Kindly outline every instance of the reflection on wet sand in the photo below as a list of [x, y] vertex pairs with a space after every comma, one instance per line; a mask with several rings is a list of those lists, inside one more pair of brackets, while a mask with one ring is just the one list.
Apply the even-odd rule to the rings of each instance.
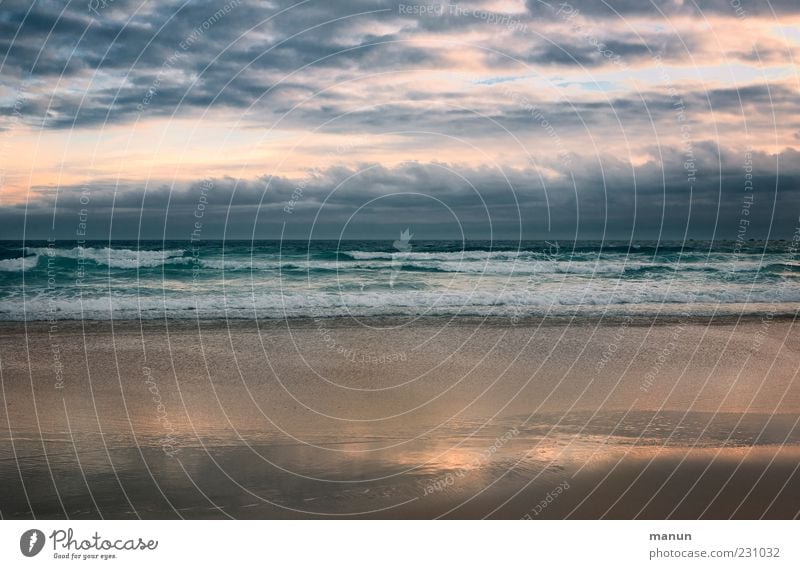
[[[614, 327], [553, 327], [531, 344], [531, 330], [498, 325], [477, 328], [428, 324], [406, 329], [391, 345], [415, 356], [395, 367], [353, 366], [307, 346], [300, 365], [290, 343], [275, 328], [262, 351], [258, 331], [247, 327], [203, 329], [202, 341], [192, 328], [144, 330], [148, 373], [143, 373], [142, 339], [136, 326], [116, 326], [113, 337], [103, 327], [60, 337], [64, 389], [53, 389], [51, 370], [35, 358], [28, 359], [16, 333], [0, 335], [4, 406], [0, 407], [7, 430], [0, 440], [0, 512], [4, 518], [294, 518], [298, 517], [461, 518], [698, 518], [793, 518], [800, 509], [800, 434], [795, 374], [800, 356], [779, 339], [791, 333], [792, 323], [776, 323], [757, 353], [745, 353], [751, 329], [728, 325], [687, 327], [675, 349], [689, 355], [698, 346], [702, 357], [684, 357], [692, 365], [664, 367], [646, 393], [637, 388], [670, 332], [668, 326], [630, 328], [628, 338], [639, 334], [650, 339], [620, 351], [598, 376], [596, 364]], [[369, 342], [373, 333], [357, 327], [341, 327], [337, 341], [352, 344]], [[47, 334], [33, 329], [28, 338], [29, 350], [46, 350]], [[314, 343], [314, 330], [301, 328], [291, 332], [295, 342]], [[588, 347], [584, 350], [554, 349], [558, 342]], [[442, 355], [448, 345], [459, 358]], [[171, 453], [163, 450], [168, 435]]]
[[[344, 516], [409, 517], [523, 517], [556, 486], [569, 487], [535, 517], [761, 517], [794, 517], [799, 505], [797, 466], [800, 462], [800, 443], [794, 417], [692, 416], [673, 424], [667, 416], [606, 416], [596, 424], [580, 416], [562, 417], [561, 424], [542, 422], [525, 424], [525, 417], [512, 417], [498, 424], [463, 431], [463, 424], [433, 438], [396, 446], [391, 443], [412, 438], [396, 432], [394, 436], [338, 439], [330, 433], [315, 437], [315, 447], [284, 437], [246, 433], [247, 445], [221, 433], [179, 438], [180, 452], [169, 458], [155, 438], [141, 438], [137, 447], [94, 434], [75, 438], [51, 437], [43, 442], [35, 436], [14, 439], [13, 452], [2, 457], [5, 484], [2, 495], [4, 517], [127, 517], [160, 518]], [[655, 435], [664, 432], [676, 434], [673, 441]], [[15, 467], [25, 476], [23, 489]]]

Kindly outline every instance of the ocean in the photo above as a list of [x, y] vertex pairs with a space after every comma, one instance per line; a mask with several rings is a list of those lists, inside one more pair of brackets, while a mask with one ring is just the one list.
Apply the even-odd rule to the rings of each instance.
[[89, 242], [77, 247], [74, 241], [0, 242], [0, 319], [10, 321], [70, 319], [263, 318], [351, 316], [499, 316], [513, 319], [531, 316], [558, 316], [562, 317], [648, 315], [683, 316], [794, 314], [800, 306], [800, 262], [797, 258], [797, 243], [790, 241], [718, 242], [466, 241], [420, 241], [401, 235], [397, 241], [139, 241]]

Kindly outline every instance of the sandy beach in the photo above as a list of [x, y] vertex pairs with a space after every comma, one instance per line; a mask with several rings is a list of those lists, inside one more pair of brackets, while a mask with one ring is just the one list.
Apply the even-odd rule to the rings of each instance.
[[287, 518], [310, 517], [444, 518], [794, 518], [800, 510], [800, 381], [800, 346], [792, 319], [570, 319], [445, 318], [302, 319], [224, 322], [160, 321], [2, 323], [0, 327], [0, 364], [3, 404], [0, 408], [0, 508], [3, 518]]

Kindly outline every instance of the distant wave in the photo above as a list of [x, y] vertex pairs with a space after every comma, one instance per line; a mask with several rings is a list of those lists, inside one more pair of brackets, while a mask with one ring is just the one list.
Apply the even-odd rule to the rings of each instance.
[[361, 251], [345, 251], [341, 254], [357, 260], [373, 260], [378, 259], [391, 260], [400, 258], [406, 260], [445, 261], [457, 261], [462, 260], [467, 261], [497, 259], [505, 259], [509, 260], [542, 257], [544, 252], [538, 251], [488, 251], [475, 250], [471, 251], [439, 252]]
[[38, 262], [38, 255], [0, 260], [0, 271], [9, 272], [23, 272], [31, 269], [37, 266]]
[[183, 256], [186, 251], [182, 249], [149, 251], [145, 250], [121, 249], [105, 247], [101, 248], [85, 247], [75, 247], [70, 249], [39, 247], [25, 247], [27, 255], [47, 256], [71, 259], [83, 259], [92, 261], [98, 264], [116, 268], [130, 269], [154, 267], [162, 265], [167, 261], [183, 263], [187, 261]]

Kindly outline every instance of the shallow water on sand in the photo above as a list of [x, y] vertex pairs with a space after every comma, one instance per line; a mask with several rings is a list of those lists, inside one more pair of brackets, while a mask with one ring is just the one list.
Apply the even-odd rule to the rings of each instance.
[[[177, 451], [170, 457], [162, 451], [160, 437], [140, 436], [137, 441], [109, 433], [77, 434], [59, 433], [40, 438], [36, 432], [0, 442], [3, 483], [0, 498], [5, 518], [52, 517], [156, 517], [300, 517], [304, 516], [453, 517], [520, 517], [558, 487], [561, 503], [536, 516], [557, 517], [643, 516], [665, 517], [680, 506], [690, 518], [703, 512], [713, 517], [740, 506], [740, 516], [794, 516], [797, 509], [797, 462], [800, 457], [800, 433], [795, 416], [682, 414], [608, 413], [592, 418], [585, 414], [509, 418], [487, 426], [476, 422], [439, 426], [434, 435], [415, 439], [416, 431], [344, 436], [336, 433], [302, 433], [303, 443], [275, 432], [209, 432], [195, 436], [179, 435], [172, 443]], [[712, 498], [736, 487], [744, 476], [752, 480], [755, 496], [779, 479], [784, 498], [778, 503], [748, 499], [739, 492], [736, 500]], [[706, 498], [704, 502], [675, 500], [672, 486], [687, 486], [690, 471]], [[599, 508], [591, 494], [612, 481], [615, 486], [616, 507]], [[631, 491], [637, 484], [651, 487], [646, 501]], [[754, 468], [763, 479], [755, 481]]]
[[[53, 336], [45, 325], [0, 328], [3, 403], [0, 410], [0, 513], [7, 518], [56, 517], [60, 518], [375, 517], [550, 517], [555, 518], [794, 517], [799, 510], [800, 402], [796, 381], [800, 360], [792, 321], [746, 322], [668, 324], [600, 322], [513, 325], [462, 319], [455, 323], [427, 319], [405, 327], [372, 320], [369, 327], [332, 321], [325, 325], [338, 344], [370, 355], [404, 353], [405, 359], [356, 361], [331, 349], [313, 321], [269, 325], [169, 324], [61, 325]], [[653, 367], [671, 342], [671, 364]], [[59, 376], [54, 375], [52, 342], [58, 342]], [[613, 341], [619, 344], [612, 359], [604, 356]]]

